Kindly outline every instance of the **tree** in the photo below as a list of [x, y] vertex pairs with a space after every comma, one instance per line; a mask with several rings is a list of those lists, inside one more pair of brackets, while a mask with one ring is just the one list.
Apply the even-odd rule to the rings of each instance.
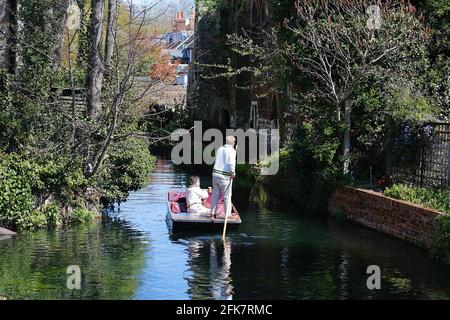
[[[316, 84], [317, 94], [336, 106], [336, 118], [338, 122], [344, 121], [346, 129], [343, 137], [344, 175], [349, 173], [350, 157], [351, 99], [357, 86], [367, 80], [381, 66], [388, 66], [412, 43], [421, 39], [424, 32], [424, 28], [417, 18], [412, 15], [414, 9], [409, 3], [401, 1], [395, 6], [388, 3], [375, 6], [369, 1], [363, 0], [356, 0], [352, 1], [340, 0], [331, 2], [310, 0], [306, 1], [297, 0], [297, 19], [293, 24], [287, 23], [287, 27], [297, 38], [297, 44], [304, 49], [299, 51], [291, 45], [288, 49], [288, 54], [294, 61], [301, 71], [311, 76]], [[341, 115], [343, 109], [345, 114], [343, 120]]]
[[[15, 67], [15, 74], [2, 75], [0, 83], [0, 159], [8, 157], [8, 166], [21, 166], [21, 179], [32, 184], [26, 214], [31, 225], [35, 217], [42, 223], [45, 215], [40, 211], [48, 200], [56, 203], [56, 208], [68, 209], [75, 203], [86, 206], [97, 203], [100, 196], [107, 203], [126, 197], [128, 192], [144, 185], [153, 166], [154, 159], [149, 150], [149, 135], [160, 137], [160, 132], [151, 132], [145, 121], [150, 117], [148, 105], [141, 100], [151, 95], [154, 85], [162, 80], [139, 81], [137, 67], [144, 61], [154, 61], [155, 50], [146, 33], [154, 20], [147, 18], [148, 8], [131, 15], [131, 7], [117, 4], [118, 19], [110, 24], [110, 34], [108, 51], [112, 52], [107, 80], [103, 78], [102, 35], [108, 27], [104, 28], [104, 1], [90, 0], [91, 10], [87, 0], [78, 0], [84, 12], [91, 11], [90, 19], [84, 22], [89, 25], [88, 38], [82, 36], [84, 31], [65, 27], [66, 7], [60, 0], [19, 0], [16, 23], [18, 67]], [[13, 197], [20, 196], [21, 190], [9, 175], [2, 184], [11, 190]], [[16, 210], [17, 215], [8, 220], [14, 226], [25, 213]], [[14, 206], [14, 199], [6, 197], [1, 206]], [[89, 61], [84, 59], [84, 44], [88, 44]], [[0, 211], [0, 221], [5, 216]], [[87, 195], [87, 189], [94, 192]], [[152, 70], [148, 66], [147, 75]], [[27, 168], [32, 165], [35, 171]]]
[[11, 74], [15, 74], [16, 71], [17, 49], [17, 0], [6, 0], [4, 6], [5, 6], [4, 19], [4, 31], [2, 32], [5, 39], [5, 69]]
[[110, 68], [112, 57], [113, 57], [114, 41], [117, 29], [117, 0], [108, 0], [108, 15], [106, 35], [105, 48], [105, 61], [104, 63], [106, 71]]
[[67, 13], [68, 7], [69, 9], [70, 0], [62, 0], [55, 4], [54, 8], [52, 8], [52, 12], [53, 20], [56, 26], [56, 33], [57, 41], [56, 39], [57, 44], [54, 51], [54, 58], [55, 56], [54, 63], [54, 70], [57, 70], [61, 61], [61, 52], [63, 48], [63, 40], [65, 29], [66, 29]]
[[[260, 65], [253, 72], [270, 75], [274, 60], [281, 59], [286, 66], [293, 65], [311, 82], [308, 86], [310, 95], [324, 103], [334, 105], [336, 121], [346, 128], [342, 138], [343, 142], [344, 174], [349, 174], [350, 158], [351, 107], [355, 89], [375, 74], [395, 69], [395, 62], [408, 60], [408, 50], [423, 41], [425, 34], [425, 28], [417, 17], [413, 15], [414, 7], [405, 1], [389, 2], [381, 2], [375, 6], [369, 0], [338, 0], [334, 1], [312, 0], [296, 0], [297, 15], [292, 19], [284, 21], [284, 28], [265, 33], [266, 45], [255, 46], [254, 41], [245, 37], [231, 36], [230, 43], [240, 54], [251, 55]], [[281, 40], [278, 34], [284, 31], [291, 34], [290, 38]], [[408, 65], [403, 62], [404, 72], [407, 73]]]
[[89, 0], [75, 0], [81, 12], [80, 26], [78, 32], [77, 55], [77, 63], [79, 67], [84, 67], [87, 61], [87, 56], [89, 49], [88, 29], [90, 16], [88, 8], [90, 7]]
[[104, 67], [103, 60], [101, 56], [101, 52], [104, 17], [104, 0], [91, 0], [91, 12], [89, 32], [90, 45], [89, 49], [88, 62], [89, 73], [88, 77], [87, 100], [88, 98], [87, 104], [88, 114], [91, 119], [95, 120], [101, 111], [102, 107], [101, 97], [102, 91]]

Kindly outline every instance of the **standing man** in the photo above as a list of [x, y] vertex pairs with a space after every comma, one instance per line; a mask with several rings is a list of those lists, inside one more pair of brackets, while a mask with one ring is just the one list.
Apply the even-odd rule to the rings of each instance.
[[235, 177], [236, 157], [236, 151], [235, 146], [236, 138], [233, 136], [227, 136], [225, 145], [220, 147], [217, 151], [212, 177], [213, 185], [213, 199], [211, 209], [211, 217], [215, 219], [218, 205], [220, 191], [222, 192], [224, 200], [224, 215], [228, 213], [228, 206], [232, 202], [227, 200], [231, 198], [231, 189], [232, 181]]

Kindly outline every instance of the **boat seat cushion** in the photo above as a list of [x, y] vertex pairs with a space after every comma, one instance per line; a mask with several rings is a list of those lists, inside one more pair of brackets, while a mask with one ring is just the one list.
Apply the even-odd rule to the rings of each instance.
[[169, 201], [173, 202], [177, 202], [181, 200], [183, 199], [181, 198], [185, 198], [185, 192], [169, 192]]
[[174, 213], [187, 212], [187, 207], [185, 203], [171, 202], [171, 211]]

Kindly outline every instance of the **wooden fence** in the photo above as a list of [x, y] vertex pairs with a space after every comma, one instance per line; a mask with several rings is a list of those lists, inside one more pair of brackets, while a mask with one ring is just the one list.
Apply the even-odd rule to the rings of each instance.
[[434, 187], [444, 189], [449, 189], [450, 183], [450, 123], [432, 123], [433, 131], [433, 135], [430, 143], [426, 146], [422, 147], [414, 164], [407, 166], [399, 166], [390, 169], [390, 178], [393, 183], [407, 183], [422, 187]]

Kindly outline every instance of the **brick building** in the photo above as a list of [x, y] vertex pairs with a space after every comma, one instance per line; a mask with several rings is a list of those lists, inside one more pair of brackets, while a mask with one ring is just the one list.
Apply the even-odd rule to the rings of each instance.
[[195, 10], [192, 10], [192, 12], [189, 18], [189, 19], [185, 16], [185, 12], [182, 10], [178, 12], [177, 13], [175, 17], [174, 16], [172, 31], [175, 32], [181, 32], [188, 31], [186, 32], [194, 31], [195, 29]]

